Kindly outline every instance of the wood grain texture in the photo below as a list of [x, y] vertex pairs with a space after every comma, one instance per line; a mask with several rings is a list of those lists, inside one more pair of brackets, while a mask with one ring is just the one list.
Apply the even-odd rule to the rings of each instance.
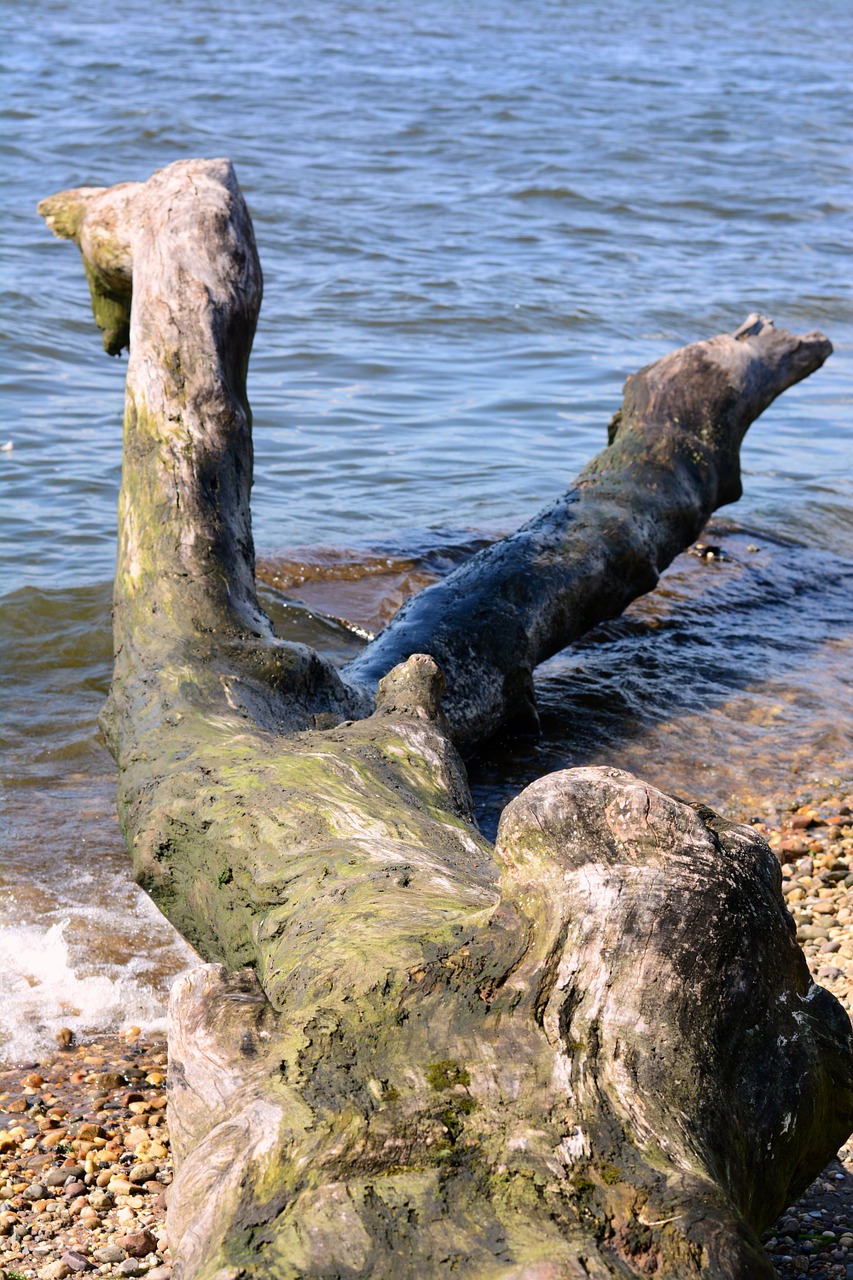
[[538, 662], [646, 589], [719, 504], [739, 495], [738, 447], [749, 424], [783, 389], [820, 366], [831, 348], [820, 333], [794, 337], [753, 316], [739, 331], [685, 347], [630, 378], [607, 445], [567, 494], [521, 530], [422, 594], [341, 674], [306, 647], [279, 642], [256, 600], [249, 503], [253, 459], [245, 375], [262, 290], [250, 219], [229, 162], [180, 161], [142, 183], [60, 193], [39, 206], [55, 233], [78, 243], [106, 350], [130, 349], [115, 610], [116, 665], [104, 726], [120, 767], [120, 813], [140, 881], [209, 962], [176, 984], [170, 1008], [170, 1120], [178, 1169], [168, 1215], [176, 1279], [463, 1276], [475, 1280], [560, 1280], [644, 1276], [744, 1280], [773, 1275], [756, 1235], [807, 1184], [853, 1127], [853, 1038], [842, 1008], [810, 980], [781, 896], [778, 864], [759, 836], [613, 769], [577, 770], [541, 778], [506, 808], [494, 849], [476, 829], [461, 755], [510, 718], [534, 715], [531, 673]]

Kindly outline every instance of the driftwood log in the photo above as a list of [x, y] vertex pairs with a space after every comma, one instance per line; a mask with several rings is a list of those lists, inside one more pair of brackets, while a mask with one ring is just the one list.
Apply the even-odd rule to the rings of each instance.
[[778, 862], [756, 834], [614, 769], [576, 769], [539, 779], [505, 809], [494, 848], [475, 829], [462, 756], [508, 719], [535, 717], [531, 672], [538, 662], [649, 588], [717, 506], [739, 496], [738, 448], [749, 424], [781, 391], [819, 367], [832, 348], [820, 333], [797, 338], [754, 316], [736, 333], [687, 346], [630, 378], [606, 448], [552, 508], [421, 595], [342, 673], [307, 648], [278, 641], [256, 598], [249, 504], [253, 462], [245, 375], [262, 289], [250, 218], [228, 161], [180, 161], [140, 184], [63, 192], [39, 206], [53, 231], [78, 243], [107, 351], [130, 347], [115, 600], [115, 676], [103, 724], [120, 767], [119, 808], [140, 883], [209, 961], [176, 984], [170, 1007], [170, 1122], [177, 1168], [167, 1222], [177, 1278], [466, 1276], [471, 1280], [552, 1280], [644, 1276], [744, 1280], [773, 1275], [757, 1236], [824, 1165], [853, 1127], [853, 1043], [847, 1014], [810, 977], [782, 899]]

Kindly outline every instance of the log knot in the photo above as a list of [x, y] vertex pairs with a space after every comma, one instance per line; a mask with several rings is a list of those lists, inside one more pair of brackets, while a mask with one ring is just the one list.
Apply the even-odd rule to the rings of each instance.
[[379, 682], [376, 698], [376, 712], [389, 715], [401, 715], [434, 721], [439, 718], [441, 700], [445, 687], [445, 676], [435, 659], [425, 654], [414, 654], [404, 662], [397, 665]]

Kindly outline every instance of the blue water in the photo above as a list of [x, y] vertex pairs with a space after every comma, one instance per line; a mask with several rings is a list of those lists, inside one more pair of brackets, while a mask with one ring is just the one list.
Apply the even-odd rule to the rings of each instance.
[[[255, 534], [259, 553], [330, 545], [357, 567], [389, 549], [417, 564], [437, 547], [512, 529], [561, 489], [600, 446], [626, 374], [684, 342], [734, 328], [754, 309], [795, 330], [824, 329], [836, 347], [827, 367], [780, 399], [753, 428], [744, 449], [745, 498], [725, 515], [747, 531], [734, 550], [747, 562], [746, 543], [776, 548], [765, 580], [788, 583], [787, 592], [757, 591], [747, 629], [767, 642], [756, 651], [733, 627], [707, 660], [712, 671], [737, 670], [739, 697], [756, 686], [755, 724], [780, 704], [782, 729], [753, 745], [766, 791], [781, 785], [795, 741], [804, 774], [847, 776], [851, 614], [848, 567], [853, 560], [853, 300], [850, 289], [853, 12], [846, 0], [811, 6], [717, 4], [489, 2], [223, 4], [153, 0], [144, 6], [6, 0], [2, 154], [3, 420], [0, 430], [3, 515], [2, 623], [6, 634], [6, 854], [0, 894], [9, 894], [7, 914], [37, 930], [69, 917], [70, 965], [108, 966], [173, 944], [133, 895], [112, 812], [112, 767], [98, 739], [94, 718], [109, 677], [108, 606], [119, 479], [123, 365], [102, 355], [75, 249], [52, 239], [34, 212], [38, 199], [63, 188], [138, 179], [184, 155], [230, 155], [252, 210], [265, 277], [265, 299], [249, 377], [256, 435]], [[599, 755], [665, 776], [694, 776], [701, 796], [735, 808], [736, 774], [691, 765], [714, 749], [743, 768], [743, 706], [714, 716], [734, 693], [724, 674], [687, 707], [666, 693], [685, 681], [674, 649], [662, 678], [637, 690], [633, 737], [601, 715], [591, 745], [566, 727], [577, 718], [572, 670], [546, 674], [551, 766]], [[677, 579], [678, 654], [712, 633], [698, 561]], [[612, 691], [638, 655], [627, 633], [594, 641], [597, 669], [583, 676]], [[481, 785], [483, 821], [538, 761], [514, 757]], [[179, 962], [171, 954], [153, 964], [153, 987]], [[720, 596], [723, 613], [736, 607], [735, 574]], [[97, 912], [120, 900], [112, 933]], [[305, 621], [281, 605], [282, 626]]]

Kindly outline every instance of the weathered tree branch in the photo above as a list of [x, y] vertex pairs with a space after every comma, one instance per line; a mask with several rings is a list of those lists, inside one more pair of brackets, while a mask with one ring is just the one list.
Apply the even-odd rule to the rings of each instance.
[[587, 466], [567, 493], [512, 536], [486, 548], [445, 579], [413, 597], [379, 636], [348, 668], [348, 676], [373, 682], [413, 652], [430, 653], [447, 674], [448, 687], [443, 704], [454, 740], [462, 747], [475, 747], [507, 720], [536, 721], [532, 674], [536, 666], [601, 621], [619, 615], [633, 599], [654, 587], [662, 570], [696, 539], [713, 510], [740, 497], [739, 447], [750, 424], [780, 393], [821, 366], [832, 347], [819, 332], [799, 337], [775, 329], [765, 318], [753, 316], [733, 335], [722, 335], [678, 350], [627, 379], [623, 406], [611, 422], [610, 445]]
[[739, 333], [686, 347], [631, 378], [607, 448], [553, 508], [416, 599], [342, 676], [308, 649], [279, 642], [256, 601], [249, 516], [251, 446], [244, 377], [261, 291], [249, 216], [227, 161], [172, 164], [146, 183], [62, 193], [39, 206], [55, 232], [78, 241], [108, 351], [130, 344], [115, 621], [117, 660], [106, 728], [120, 767], [120, 811], [139, 877], [182, 931], [211, 961], [176, 986], [170, 1014], [170, 1118], [178, 1166], [168, 1221], [178, 1278], [461, 1275], [506, 1280], [654, 1275], [734, 1280], [773, 1275], [756, 1236], [821, 1167], [853, 1126], [853, 1043], [847, 1015], [810, 979], [782, 901], [777, 861], [755, 833], [671, 798], [616, 770], [577, 770], [540, 779], [505, 810], [495, 850], [476, 831], [458, 745], [473, 746], [505, 719], [532, 710], [531, 673], [537, 662], [648, 588], [716, 506], [739, 495], [738, 449], [747, 426], [781, 391], [819, 366], [831, 348], [819, 333], [796, 339], [753, 317]]

